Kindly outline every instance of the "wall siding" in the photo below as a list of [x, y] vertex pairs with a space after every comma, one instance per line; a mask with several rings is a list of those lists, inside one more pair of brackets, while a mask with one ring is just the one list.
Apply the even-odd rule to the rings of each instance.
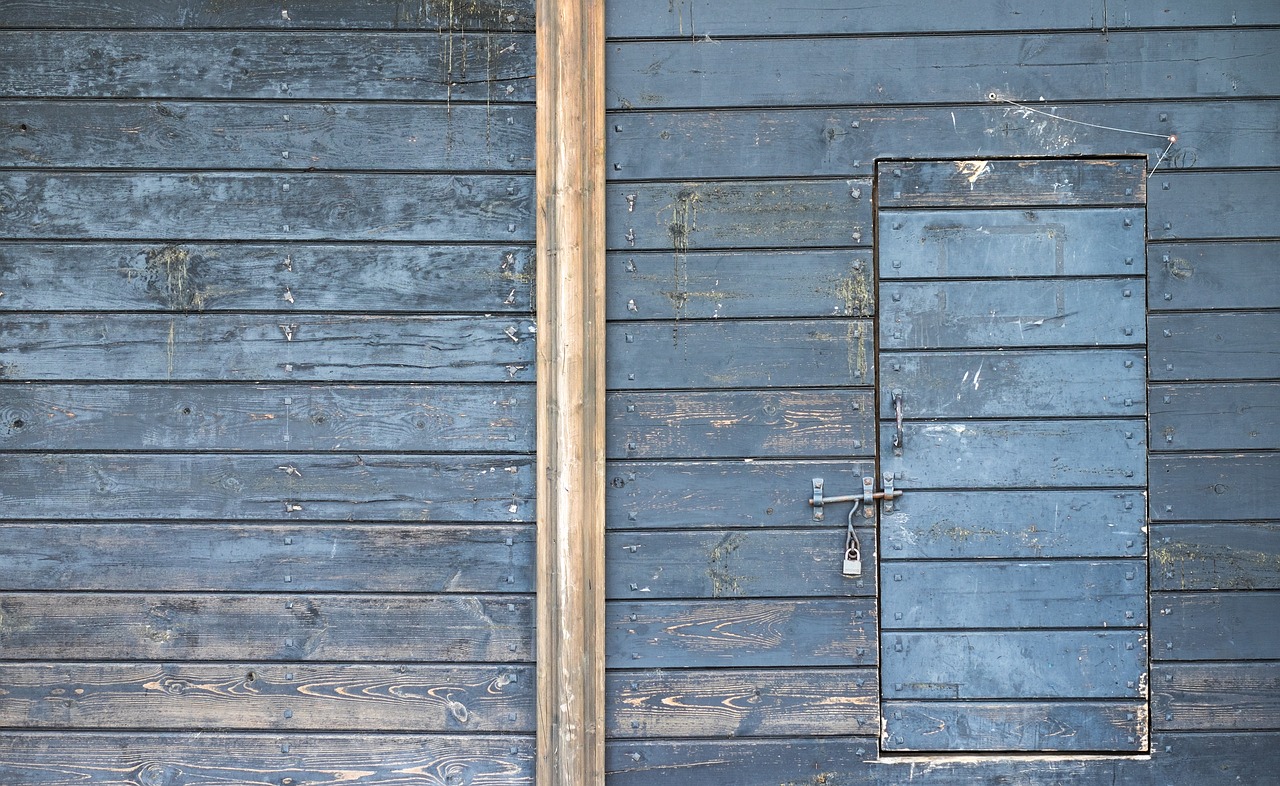
[[78, 783], [437, 783], [530, 784], [533, 779], [535, 712], [534, 636], [533, 47], [531, 3], [192, 3], [5, 3], [0, 37], [0, 555], [0, 782], [15, 786]]
[[[609, 784], [690, 783], [1160, 783], [1267, 780], [1277, 766], [1275, 616], [1280, 604], [1274, 567], [1276, 460], [1276, 187], [1280, 141], [1276, 6], [1265, 2], [1041, 4], [931, 3], [858, 10], [821, 3], [681, 2], [609, 5], [610, 318], [623, 337], [611, 346], [610, 633], [612, 707], [609, 754]], [[1071, 296], [1118, 302], [1099, 329], [1149, 336], [1149, 351], [1128, 353], [1125, 367], [1092, 368], [1097, 350], [1062, 350], [1064, 367], [1031, 361], [1012, 337], [975, 333], [966, 340], [1001, 343], [1013, 381], [984, 389], [979, 414], [992, 418], [1011, 407], [1062, 417], [1117, 418], [1149, 406], [1148, 461], [1115, 469], [1150, 478], [1151, 686], [1116, 727], [1150, 714], [1150, 756], [1040, 760], [1033, 766], [1001, 757], [942, 761], [881, 755], [881, 723], [864, 723], [854, 674], [832, 681], [833, 668], [876, 667], [878, 604], [840, 614], [841, 598], [876, 595], [872, 537], [862, 536], [865, 575], [855, 582], [838, 576], [843, 519], [815, 524], [805, 504], [809, 477], [825, 476], [827, 494], [847, 493], [876, 458], [857, 433], [867, 411], [861, 401], [821, 416], [822, 428], [809, 439], [799, 400], [875, 394], [864, 386], [893, 376], [847, 334], [851, 317], [877, 322], [871, 178], [878, 160], [1128, 156], [1147, 158], [1149, 206], [1121, 258], [1148, 259], [1150, 310], [1083, 279]], [[1045, 532], [1025, 559], [1052, 558], [1086, 540], [1093, 556], [1140, 555], [1148, 535], [1127, 523], [1142, 494], [1027, 492], [1026, 508], [1067, 503], [1075, 513], [1064, 532]], [[884, 522], [880, 550], [911, 543], [925, 555], [983, 558], [1017, 548], [1000, 512], [975, 491], [959, 515], [993, 531], [992, 542], [966, 543]], [[961, 467], [952, 485], [1028, 484], [993, 443], [990, 465]], [[849, 717], [814, 713], [762, 667], [822, 685]], [[895, 271], [899, 297], [963, 307], [963, 292], [939, 292], [928, 271]], [[944, 374], [946, 359], [901, 341], [895, 362]], [[1064, 260], [1070, 276], [1123, 276], [1123, 268], [1091, 269], [1099, 255]], [[1015, 720], [997, 712], [983, 733], [1008, 738]], [[694, 679], [735, 688], [697, 699]], [[717, 701], [724, 714], [702, 713], [703, 701]], [[1086, 392], [1115, 387], [1103, 404]], [[824, 440], [844, 430], [858, 442]], [[1055, 715], [1068, 728], [1072, 705]]]

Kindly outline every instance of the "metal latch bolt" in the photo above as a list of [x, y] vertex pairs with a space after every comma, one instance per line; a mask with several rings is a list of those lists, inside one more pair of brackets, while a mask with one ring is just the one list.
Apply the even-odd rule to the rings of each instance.
[[814, 509], [813, 519], [817, 521], [824, 520], [824, 506], [832, 503], [852, 502], [853, 506], [848, 515], [846, 541], [842, 565], [842, 574], [849, 577], [861, 576], [862, 568], [860, 549], [860, 542], [854, 528], [854, 516], [861, 506], [865, 517], [870, 518], [874, 516], [874, 500], [883, 500], [885, 512], [892, 512], [892, 499], [902, 495], [901, 491], [894, 488], [892, 473], [886, 473], [883, 478], [885, 488], [880, 492], [874, 491], [874, 478], [865, 476], [862, 480], [863, 490], [862, 495], [848, 495], [828, 497], [823, 496], [824, 483], [822, 478], [813, 478], [813, 495], [808, 502]]

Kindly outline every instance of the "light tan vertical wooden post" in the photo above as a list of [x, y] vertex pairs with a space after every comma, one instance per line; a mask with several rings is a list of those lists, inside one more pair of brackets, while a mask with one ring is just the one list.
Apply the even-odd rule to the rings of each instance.
[[537, 0], [537, 385], [537, 517], [538, 525], [537, 636], [537, 783], [541, 786], [604, 786], [604, 330], [604, 0]]

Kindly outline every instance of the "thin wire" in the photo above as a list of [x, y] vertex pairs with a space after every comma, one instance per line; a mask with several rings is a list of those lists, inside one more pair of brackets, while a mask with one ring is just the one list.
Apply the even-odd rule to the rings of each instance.
[[1092, 123], [1058, 115], [1029, 106], [992, 94], [992, 98], [1019, 108], [1057, 120], [1098, 129], [1164, 139], [1168, 140], [1169, 144], [1160, 155], [1147, 176], [1148, 181], [1177, 141], [1177, 135], [1168, 135], [1121, 128]]

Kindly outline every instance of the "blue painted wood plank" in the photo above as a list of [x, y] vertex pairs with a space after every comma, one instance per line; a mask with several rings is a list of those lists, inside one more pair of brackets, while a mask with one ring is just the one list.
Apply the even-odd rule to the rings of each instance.
[[901, 488], [998, 489], [1009, 487], [1140, 487], [1146, 484], [1145, 422], [1136, 420], [905, 422], [903, 457], [893, 456], [894, 424], [882, 422], [881, 441], [884, 470], [899, 473], [898, 484]]
[[[849, 494], [861, 489], [861, 477], [874, 475], [876, 469], [870, 460], [780, 461], [747, 459], [738, 461], [693, 461], [659, 462], [610, 461], [607, 465], [606, 520], [610, 531], [679, 527], [683, 528], [812, 527], [816, 525], [812, 508], [807, 504], [813, 478], [822, 477], [829, 495]], [[832, 507], [827, 513], [837, 522], [847, 515], [848, 508]]]
[[1151, 583], [1154, 591], [1198, 590], [1247, 590], [1280, 589], [1280, 523], [1256, 522], [1243, 524], [1161, 523], [1151, 527]]
[[948, 207], [1046, 207], [1080, 205], [1099, 206], [1142, 206], [1146, 185], [1142, 161], [1133, 159], [1079, 159], [1057, 158], [994, 160], [988, 159], [954, 161], [880, 161], [877, 166], [877, 205], [880, 210], [914, 207], [933, 209]]
[[906, 629], [959, 630], [977, 628], [1017, 628], [1021, 630], [1048, 628], [1122, 628], [1146, 626], [1147, 579], [1145, 559], [1098, 562], [1073, 560], [1024, 562], [1020, 561], [887, 561], [882, 564], [883, 581], [891, 587], [881, 595], [882, 628], [887, 636], [891, 630]]
[[791, 389], [809, 387], [871, 385], [873, 369], [873, 330], [871, 320], [842, 318], [827, 320], [691, 321], [612, 324], [605, 331], [609, 361], [605, 370], [606, 384], [610, 390], [762, 387]]
[[993, 494], [986, 492], [934, 492], [910, 489], [895, 502], [893, 512], [881, 515], [881, 541], [885, 559], [948, 558], [965, 559], [1003, 557], [1018, 559], [1065, 557], [1137, 557], [1146, 553], [1145, 502], [1142, 491], [1042, 490]]
[[1039, 346], [1119, 346], [1144, 344], [1146, 329], [1145, 291], [1143, 279], [1128, 278], [1122, 279], [1077, 279], [1006, 281], [881, 282], [880, 299], [894, 302], [886, 308], [880, 326], [880, 347], [885, 350], [994, 347], [999, 348]]
[[[606, 536], [606, 597], [613, 599], [727, 598], [770, 597], [848, 597], [874, 594], [876, 579], [875, 534], [872, 521], [857, 515], [863, 567], [860, 579], [842, 576], [847, 515], [834, 514], [822, 529], [613, 532]], [[0, 546], [0, 561], [5, 550]]]
[[1150, 516], [1155, 521], [1182, 521], [1199, 522], [1218, 521], [1275, 520], [1277, 511], [1274, 490], [1280, 487], [1280, 452], [1237, 453], [1152, 455], [1150, 462]]
[[883, 750], [897, 752], [979, 752], [1022, 751], [1087, 753], [1097, 751], [1146, 752], [1148, 745], [1148, 713], [1146, 704], [1137, 702], [909, 702], [884, 702]]
[[1158, 663], [1153, 666], [1151, 704], [1153, 724], [1159, 730], [1213, 731], [1230, 730], [1244, 732], [1254, 729], [1274, 728], [1280, 724], [1280, 663], [1274, 661], [1244, 662], [1185, 663]]
[[1020, 210], [879, 210], [878, 217], [881, 234], [878, 240], [881, 280], [942, 277], [955, 278], [993, 278], [1071, 276], [1141, 276], [1144, 270], [1144, 211], [1139, 207], [1102, 210], [1079, 208]]
[[1224, 591], [1220, 592], [1162, 592], [1153, 594], [1151, 620], [1152, 659], [1190, 661], [1219, 660], [1280, 660], [1280, 638], [1275, 634], [1280, 627], [1280, 591]]
[[893, 391], [902, 390], [904, 416], [918, 418], [1131, 416], [1142, 413], [1147, 398], [1145, 353], [1142, 349], [1110, 350], [1012, 350], [949, 352], [886, 352], [881, 355], [880, 380], [880, 418], [893, 419], [896, 415]]
[[872, 598], [846, 599], [740, 599], [705, 601], [612, 601], [606, 605], [606, 662], [608, 668], [792, 667], [870, 665], [875, 663], [875, 604]]
[[1147, 638], [1145, 631], [1040, 631], [888, 632], [881, 639], [882, 695], [886, 702], [901, 699], [1054, 699], [1066, 696], [1077, 698], [1137, 698], [1146, 696]]
[[1276, 235], [1275, 217], [1280, 211], [1280, 170], [1236, 172], [1172, 172], [1161, 175], [1162, 187], [1151, 191], [1148, 209], [1148, 230], [1151, 240], [1169, 241], [1220, 238], [1227, 239], [1272, 238]]
[[1176, 309], [1240, 309], [1271, 308], [1280, 303], [1280, 242], [1274, 241], [1233, 241], [1190, 243], [1151, 243], [1148, 250], [1149, 288], [1149, 308], [1153, 311]]
[[1258, 450], [1280, 450], [1280, 382], [1234, 382], [1221, 384], [1178, 384], [1156, 385], [1151, 386], [1150, 427], [1153, 449], [1159, 451]]
[[1150, 316], [1150, 378], [1155, 381], [1240, 380], [1280, 378], [1280, 350], [1275, 337], [1280, 336], [1280, 310], [1253, 312], [1157, 313]]

